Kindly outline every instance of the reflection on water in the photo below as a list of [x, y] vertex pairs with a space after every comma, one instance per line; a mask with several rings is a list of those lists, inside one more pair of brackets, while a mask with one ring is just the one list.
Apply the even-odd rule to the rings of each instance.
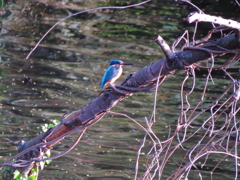
[[[136, 65], [125, 69], [123, 76], [137, 71], [144, 66], [163, 57], [154, 40], [160, 33], [170, 44], [186, 29], [192, 30], [192, 26], [184, 24], [182, 20], [191, 11], [184, 5], [169, 1], [157, 1], [139, 7], [123, 10], [112, 10], [96, 11], [70, 18], [60, 24], [51, 32], [34, 52], [29, 59], [25, 59], [26, 55], [45, 32], [58, 20], [70, 14], [89, 8], [101, 6], [125, 5], [120, 1], [85, 0], [81, 1], [46, 1], [18, 2], [10, 1], [6, 3], [2, 11], [6, 13], [1, 18], [2, 27], [1, 39], [6, 42], [1, 42], [0, 73], [1, 95], [2, 107], [0, 116], [2, 120], [0, 127], [2, 133], [1, 140], [1, 162], [5, 157], [16, 153], [15, 146], [18, 141], [23, 139], [26, 141], [31, 139], [41, 132], [40, 125], [51, 122], [54, 118], [59, 120], [65, 112], [82, 108], [89, 102], [97, 96], [100, 91], [100, 80], [103, 73], [111, 59], [120, 59], [127, 62], [131, 62]], [[129, 120], [118, 116], [106, 115], [100, 122], [88, 129], [83, 138], [75, 149], [63, 157], [53, 161], [40, 175], [41, 179], [116, 179], [133, 179], [134, 173], [136, 153], [140, 145], [141, 140], [144, 134], [142, 130]], [[179, 93], [181, 81], [174, 77], [185, 76], [180, 73], [171, 77], [161, 86], [157, 100], [157, 122], [154, 128], [160, 138], [165, 139], [168, 133], [166, 126], [175, 124], [179, 113], [173, 110], [180, 105]], [[153, 91], [133, 95], [118, 104], [112, 111], [125, 113], [144, 124], [144, 118], [151, 116], [153, 101]], [[72, 135], [54, 147], [52, 153], [56, 154], [66, 149], [77, 135]], [[171, 170], [176, 168], [173, 161], [167, 167], [170, 172], [162, 177], [166, 177], [171, 174]], [[33, 81], [28, 83], [24, 82], [25, 77], [30, 77]], [[141, 165], [139, 170], [140, 174], [146, 169]], [[139, 2], [134, 0], [126, 3], [134, 3]], [[221, 78], [221, 86], [224, 84]], [[196, 98], [200, 97], [196, 93]], [[215, 83], [220, 80], [216, 79]]]

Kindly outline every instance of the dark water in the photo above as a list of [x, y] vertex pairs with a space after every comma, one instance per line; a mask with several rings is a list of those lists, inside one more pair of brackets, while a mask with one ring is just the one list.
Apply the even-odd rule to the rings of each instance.
[[[170, 44], [187, 29], [192, 33], [194, 26], [186, 23], [184, 19], [193, 9], [186, 4], [170, 1], [156, 1], [134, 8], [123, 10], [111, 10], [95, 11], [70, 18], [61, 23], [49, 34], [28, 59], [25, 58], [29, 52], [47, 30], [60, 19], [71, 14], [87, 9], [106, 6], [117, 6], [137, 3], [141, 1], [103, 1], [99, 0], [59, 1], [49, 1], [6, 1], [1, 11], [1, 40], [0, 73], [1, 123], [0, 127], [1, 133], [0, 149], [1, 161], [16, 153], [15, 145], [20, 140], [28, 141], [42, 132], [40, 126], [55, 119], [59, 120], [65, 112], [80, 109], [85, 106], [101, 92], [99, 85], [103, 73], [111, 59], [120, 59], [124, 61], [134, 63], [134, 67], [125, 67], [123, 77], [130, 73], [135, 72], [152, 62], [160, 59], [164, 56], [154, 41], [159, 33]], [[144, 134], [143, 130], [126, 118], [108, 114], [98, 123], [88, 129], [80, 143], [69, 153], [63, 157], [53, 161], [46, 169], [40, 173], [39, 179], [112, 179], [116, 180], [125, 179], [133, 179], [137, 152]], [[179, 92], [184, 73], [178, 72], [167, 79], [158, 91], [157, 102], [156, 122], [154, 129], [160, 138], [166, 138], [168, 132], [167, 125], [175, 126], [179, 112], [175, 110], [180, 106]], [[144, 125], [144, 117], [150, 118], [153, 110], [154, 91], [136, 94], [131, 97], [120, 102], [112, 111], [125, 113]], [[239, 13], [239, 8], [233, 3], [222, 1], [218, 2], [212, 1], [197, 1], [199, 6], [208, 13], [219, 15], [237, 20]], [[66, 149], [77, 135], [72, 135], [54, 147], [51, 154], [56, 154]], [[168, 177], [177, 166], [173, 158], [167, 166], [162, 179]], [[222, 80], [222, 75], [215, 75], [215, 87], [229, 86], [230, 82]], [[205, 34], [210, 27], [200, 24], [199, 34]], [[205, 80], [200, 72], [197, 88], [201, 89]], [[144, 160], [140, 160], [139, 174], [145, 173]], [[212, 98], [217, 97], [221, 91], [208, 93]], [[32, 77], [32, 83], [24, 83], [24, 77]], [[223, 179], [232, 179], [232, 172], [225, 175]], [[231, 67], [233, 77], [237, 70], [237, 65]], [[207, 171], [205, 179], [210, 179]], [[190, 176], [198, 177], [197, 173]]]

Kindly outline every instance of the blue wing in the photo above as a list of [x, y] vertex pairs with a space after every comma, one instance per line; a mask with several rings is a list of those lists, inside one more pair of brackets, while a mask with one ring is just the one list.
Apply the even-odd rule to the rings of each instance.
[[105, 73], [104, 74], [102, 78], [101, 84], [101, 88], [103, 88], [105, 84], [106, 83], [108, 82], [116, 76], [117, 76], [119, 71], [120, 65], [115, 65], [113, 66], [109, 66]]

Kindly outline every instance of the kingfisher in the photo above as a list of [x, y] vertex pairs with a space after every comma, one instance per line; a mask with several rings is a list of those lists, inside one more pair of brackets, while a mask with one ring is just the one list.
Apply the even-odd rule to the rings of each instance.
[[131, 63], [126, 63], [120, 60], [111, 60], [110, 63], [110, 65], [104, 74], [102, 78], [101, 84], [101, 88], [102, 88], [107, 84], [113, 84], [114, 86], [114, 82], [121, 76], [123, 70], [122, 69], [122, 65], [134, 65]]

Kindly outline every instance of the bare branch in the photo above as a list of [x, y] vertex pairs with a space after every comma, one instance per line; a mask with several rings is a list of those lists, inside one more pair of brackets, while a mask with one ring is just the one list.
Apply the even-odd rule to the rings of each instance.
[[186, 20], [190, 23], [195, 22], [210, 22], [216, 24], [222, 25], [235, 29], [240, 29], [240, 23], [236, 21], [230, 19], [226, 19], [219, 17], [214, 16], [200, 13], [196, 12], [194, 12], [190, 14]]

